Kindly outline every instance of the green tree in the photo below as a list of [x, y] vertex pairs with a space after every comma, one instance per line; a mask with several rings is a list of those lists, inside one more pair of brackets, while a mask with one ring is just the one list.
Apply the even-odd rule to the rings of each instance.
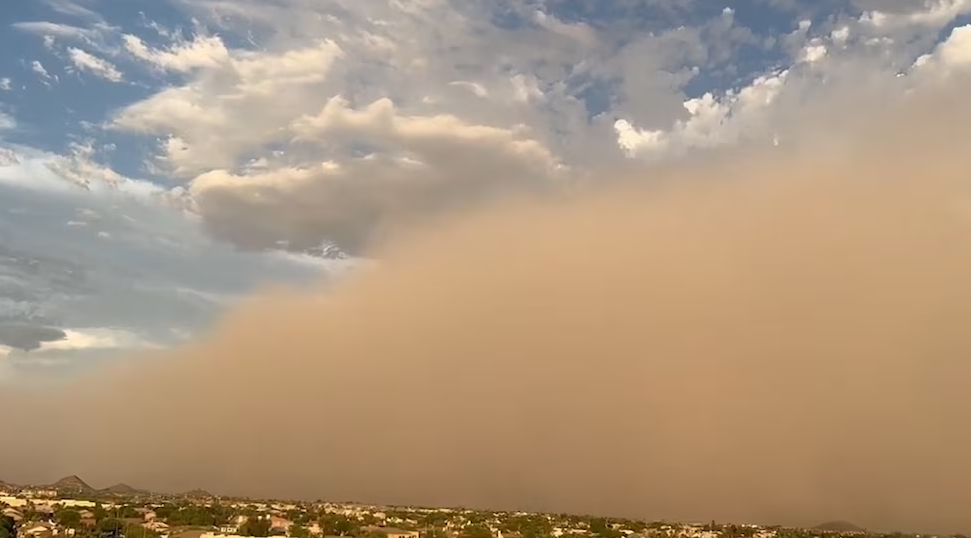
[[505, 518], [502, 522], [501, 526], [503, 531], [517, 532], [524, 538], [544, 538], [550, 536], [553, 529], [553, 525], [548, 517], [544, 515], [518, 515]]
[[119, 506], [115, 511], [116, 517], [123, 519], [136, 518], [141, 517], [141, 515], [135, 507], [127, 505]]
[[81, 526], [81, 517], [79, 511], [68, 509], [65, 509], [55, 512], [55, 521], [61, 526], [74, 529], [79, 529]]
[[265, 518], [249, 517], [245, 523], [239, 527], [239, 535], [246, 536], [259, 537], [261, 538], [269, 536], [271, 527], [271, 523], [269, 519]]
[[493, 538], [492, 532], [489, 528], [481, 524], [473, 524], [462, 529], [461, 538]]
[[156, 510], [157, 517], [164, 519], [170, 525], [200, 527], [208, 527], [224, 525], [233, 517], [233, 509], [217, 504], [210, 506], [199, 506], [195, 505], [162, 507]]
[[596, 518], [592, 518], [589, 523], [590, 532], [602, 538], [618, 538], [623, 534], [613, 528], [612, 523], [605, 518], [600, 517]]
[[309, 538], [310, 534], [309, 530], [301, 525], [296, 523], [295, 523], [290, 526], [288, 534], [292, 538]]
[[291, 510], [287, 512], [287, 519], [293, 522], [302, 526], [306, 525], [311, 522], [310, 515], [304, 510], [297, 509], [295, 510]]
[[16, 524], [12, 518], [5, 516], [0, 516], [0, 538], [16, 538], [17, 534]]
[[104, 538], [113, 537], [111, 538], [116, 538], [121, 535], [125, 525], [120, 520], [113, 518], [105, 518], [98, 522], [97, 529], [99, 535]]
[[[422, 514], [417, 518], [420, 525], [427, 527], [434, 527], [439, 528], [444, 527], [450, 518], [450, 515], [439, 512], [431, 512]], [[390, 517], [393, 514], [389, 514]]]
[[125, 527], [124, 532], [125, 538], [155, 538], [159, 535], [157, 533], [140, 525], [130, 524]]
[[324, 535], [339, 536], [344, 536], [354, 534], [358, 532], [360, 525], [356, 524], [344, 516], [335, 514], [328, 514], [324, 513], [320, 518], [318, 522], [322, 530]]

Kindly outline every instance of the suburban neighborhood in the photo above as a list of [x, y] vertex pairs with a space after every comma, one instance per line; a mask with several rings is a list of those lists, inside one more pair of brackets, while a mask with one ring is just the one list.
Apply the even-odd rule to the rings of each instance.
[[868, 532], [847, 522], [834, 521], [809, 529], [770, 527], [749, 524], [653, 522], [579, 515], [484, 511], [461, 508], [395, 507], [353, 503], [277, 501], [217, 497], [199, 489], [178, 495], [166, 495], [144, 491], [122, 484], [98, 490], [73, 475], [46, 487], [23, 487], [0, 483], [0, 520], [5, 521], [7, 530], [0, 526], [0, 538], [50, 538], [61, 536], [84, 538], [233, 538], [278, 536], [292, 538], [631, 538], [827, 538], [879, 536], [903, 538], [901, 533], [885, 534]]

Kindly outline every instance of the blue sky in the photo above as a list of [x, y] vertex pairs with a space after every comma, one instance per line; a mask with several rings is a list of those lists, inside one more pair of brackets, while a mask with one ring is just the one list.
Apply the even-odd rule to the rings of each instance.
[[[232, 300], [270, 282], [312, 282], [345, 262], [316, 262], [299, 251], [329, 241], [354, 255], [366, 255], [369, 244], [404, 220], [473, 205], [510, 191], [543, 190], [619, 167], [643, 169], [674, 159], [700, 158], [707, 151], [743, 143], [772, 147], [805, 133], [808, 105], [867, 88], [887, 98], [952, 75], [971, 64], [970, 0], [751, 0], [721, 3], [697, 0], [445, 0], [316, 2], [311, 0], [33, 0], [2, 3], [0, 18], [0, 244], [8, 252], [0, 283], [0, 324], [58, 329], [68, 336], [29, 352], [0, 343], [0, 380], [35, 373], [72, 371], [97, 359], [139, 347], [166, 346], [203, 331]], [[78, 281], [57, 276], [70, 268]]]

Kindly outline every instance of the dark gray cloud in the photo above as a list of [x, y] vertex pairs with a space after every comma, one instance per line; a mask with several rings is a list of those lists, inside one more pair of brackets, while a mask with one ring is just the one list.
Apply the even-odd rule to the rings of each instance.
[[31, 351], [39, 348], [42, 343], [56, 341], [64, 339], [67, 335], [62, 330], [54, 328], [40, 326], [22, 325], [0, 324], [0, 344], [26, 351]]
[[[315, 282], [328, 268], [312, 260], [282, 253], [241, 253], [208, 237], [201, 225], [170, 210], [123, 193], [85, 191], [54, 175], [31, 176], [31, 169], [6, 166], [0, 174], [0, 346], [16, 349], [1, 358], [0, 383], [17, 379], [17, 372], [32, 372], [31, 377], [61, 376], [78, 368], [68, 362], [95, 363], [94, 356], [115, 356], [133, 346], [172, 344], [204, 331], [225, 307], [259, 286], [274, 282]], [[43, 346], [43, 342], [56, 342], [56, 346]], [[65, 343], [66, 335], [76, 339]], [[21, 176], [33, 181], [19, 181]]]

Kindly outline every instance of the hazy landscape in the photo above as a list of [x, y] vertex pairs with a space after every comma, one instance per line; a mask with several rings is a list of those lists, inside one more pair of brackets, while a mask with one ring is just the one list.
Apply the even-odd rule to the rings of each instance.
[[273, 535], [372, 538], [803, 538], [906, 532], [945, 537], [971, 533], [971, 390], [971, 285], [971, 191], [966, 157], [971, 146], [971, 0], [307, 0], [30, 0], [0, 5], [0, 475], [4, 489], [0, 538], [206, 538]]
[[488, 538], [496, 536], [508, 538], [648, 538], [848, 538], [932, 536], [869, 531], [846, 521], [828, 521], [807, 529], [768, 525], [709, 522], [687, 523], [604, 517], [595, 515], [534, 513], [518, 511], [496, 511], [451, 507], [380, 506], [356, 502], [296, 501], [220, 497], [199, 489], [177, 494], [155, 493], [120, 483], [97, 490], [80, 478], [72, 475], [48, 485], [25, 487], [0, 483], [0, 507], [5, 517], [25, 531], [22, 535], [34, 538], [49, 538], [60, 535], [81, 537], [136, 536], [140, 538], [185, 538], [214, 537], [227, 538], [281, 536], [296, 538], [347, 536], [357, 538], [413, 538], [419, 536], [438, 538]]

